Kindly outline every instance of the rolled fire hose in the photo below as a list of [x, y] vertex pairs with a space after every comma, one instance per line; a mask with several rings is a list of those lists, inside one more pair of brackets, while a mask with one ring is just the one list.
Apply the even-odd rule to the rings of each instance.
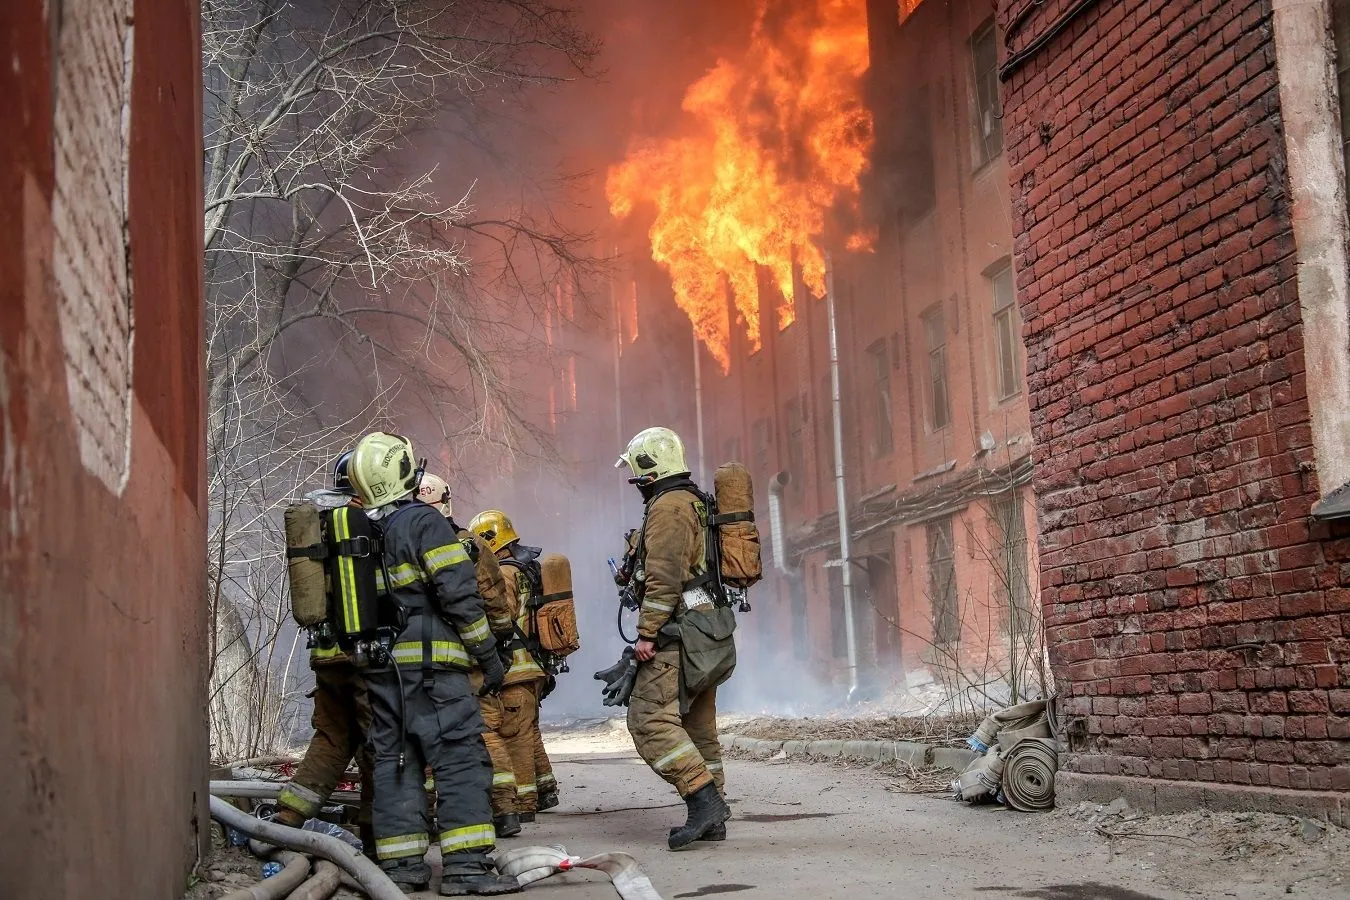
[[972, 736], [967, 739], [967, 744], [973, 749], [982, 753], [995, 744], [1000, 732], [1006, 729], [1020, 729], [1033, 726], [1045, 716], [1046, 700], [1038, 700], [1024, 703], [1003, 709], [987, 717]]
[[376, 864], [349, 845], [332, 836], [293, 828], [262, 820], [243, 812], [217, 796], [210, 796], [211, 817], [247, 835], [275, 845], [321, 857], [328, 860], [353, 876], [372, 900], [404, 900], [405, 895]]
[[1005, 761], [999, 755], [997, 748], [991, 748], [986, 754], [971, 763], [951, 787], [959, 800], [974, 801], [997, 792], [1005, 767]]
[[602, 871], [609, 877], [622, 900], [663, 900], [649, 879], [640, 869], [635, 859], [629, 854], [617, 852], [605, 853], [585, 858], [571, 856], [561, 847], [525, 847], [496, 853], [495, 859], [499, 872], [517, 878], [522, 887], [561, 872], [583, 869]]
[[1005, 728], [998, 733], [997, 742], [1000, 749], [1005, 753], [1009, 751], [1020, 741], [1027, 739], [1052, 737], [1050, 725], [1045, 716], [1040, 716], [1034, 724], [1027, 727], [1017, 728]]
[[240, 888], [223, 895], [222, 900], [281, 900], [290, 896], [292, 891], [305, 881], [310, 871], [309, 859], [303, 854], [282, 850], [270, 854], [274, 859], [283, 864], [282, 872], [248, 887]]
[[1031, 738], [1020, 741], [1006, 755], [1003, 776], [1003, 791], [1008, 805], [1023, 811], [1038, 811], [1052, 808], [1054, 803], [1054, 780], [1058, 757], [1057, 742], [1052, 739]]
[[340, 870], [332, 863], [326, 860], [318, 860], [310, 878], [293, 891], [286, 900], [326, 900], [336, 892], [341, 883]]

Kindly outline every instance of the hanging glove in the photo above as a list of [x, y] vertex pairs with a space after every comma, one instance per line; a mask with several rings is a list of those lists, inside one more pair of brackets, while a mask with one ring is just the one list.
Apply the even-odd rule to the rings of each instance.
[[491, 647], [488, 651], [477, 657], [477, 661], [482, 670], [484, 678], [482, 687], [479, 692], [479, 696], [498, 693], [504, 685], [506, 674], [506, 669], [495, 647]]
[[618, 662], [610, 668], [594, 673], [594, 678], [605, 682], [607, 688], [613, 685], [619, 678], [623, 676], [629, 664], [634, 659], [634, 648], [630, 646], [625, 648]]
[[638, 666], [636, 659], [629, 659], [626, 664], [620, 676], [608, 687], [602, 691], [603, 696], [602, 705], [607, 706], [628, 706], [630, 697], [634, 689]]

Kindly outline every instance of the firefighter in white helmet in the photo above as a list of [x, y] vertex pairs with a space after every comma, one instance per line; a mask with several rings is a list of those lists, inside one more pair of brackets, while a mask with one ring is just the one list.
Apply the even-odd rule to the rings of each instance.
[[[446, 518], [475, 562], [478, 586], [490, 627], [501, 651], [513, 638], [513, 599], [501, 568], [489, 545], [480, 537], [460, 526], [453, 518], [453, 503], [449, 484], [437, 475], [425, 473], [419, 487], [418, 498], [434, 508]], [[510, 837], [521, 831], [515, 776], [510, 753], [500, 732], [503, 720], [502, 698], [499, 694], [482, 692], [483, 672], [476, 666], [471, 675], [471, 685], [479, 695], [480, 710], [486, 727], [483, 736], [492, 763], [493, 773], [491, 797], [494, 827], [498, 837]]]
[[377, 431], [363, 438], [356, 447], [348, 472], [367, 514], [381, 525], [386, 588], [406, 624], [393, 642], [391, 663], [368, 671], [368, 686], [373, 715], [371, 738], [375, 756], [374, 830], [381, 867], [403, 890], [424, 890], [432, 874], [423, 858], [429, 846], [423, 769], [430, 766], [438, 790], [437, 835], [443, 862], [442, 895], [489, 895], [520, 891], [517, 880], [499, 874], [488, 855], [496, 847], [490, 803], [491, 765], [482, 737], [483, 722], [468, 674], [475, 662], [482, 668], [485, 689], [499, 690], [505, 674], [478, 590], [475, 568], [457, 534], [441, 513], [416, 499], [422, 473], [414, 458], [412, 444], [402, 436]]
[[[631, 481], [643, 495], [645, 511], [635, 559], [635, 576], [641, 603], [635, 656], [639, 663], [629, 704], [628, 727], [640, 754], [656, 773], [673, 785], [687, 804], [687, 824], [670, 832], [667, 845], [674, 851], [699, 840], [724, 840], [730, 811], [725, 801], [722, 759], [716, 724], [716, 682], [725, 678], [735, 664], [734, 617], [717, 587], [715, 573], [710, 572], [707, 546], [709, 510], [697, 485], [692, 481], [680, 437], [668, 428], [654, 426], [636, 434], [614, 466], [631, 469]], [[690, 686], [685, 670], [719, 673], [710, 683]]]

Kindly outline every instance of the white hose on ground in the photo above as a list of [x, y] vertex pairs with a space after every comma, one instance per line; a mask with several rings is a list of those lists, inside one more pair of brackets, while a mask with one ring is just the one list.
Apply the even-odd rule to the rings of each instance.
[[213, 796], [258, 799], [276, 799], [289, 782], [213, 780], [209, 784], [210, 792]]
[[354, 877], [371, 900], [404, 900], [405, 896], [400, 890], [376, 864], [349, 845], [333, 836], [291, 828], [262, 820], [243, 812], [216, 795], [210, 798], [210, 811], [213, 818], [245, 834], [278, 846], [299, 851], [329, 860]]
[[265, 879], [251, 886], [237, 889], [223, 896], [220, 900], [282, 900], [290, 895], [291, 891], [303, 883], [309, 874], [310, 866], [308, 858], [299, 853], [282, 850], [269, 854], [284, 865], [282, 871], [270, 878]]
[[498, 870], [504, 874], [514, 877], [524, 886], [562, 872], [578, 869], [589, 869], [603, 872], [609, 877], [622, 900], [662, 900], [649, 878], [642, 872], [631, 855], [617, 852], [600, 854], [585, 858], [570, 856], [563, 848], [547, 847], [526, 847], [498, 852], [495, 857]]
[[341, 882], [341, 872], [334, 864], [326, 860], [319, 860], [315, 865], [313, 873], [310, 878], [289, 894], [287, 900], [326, 900], [336, 892]]

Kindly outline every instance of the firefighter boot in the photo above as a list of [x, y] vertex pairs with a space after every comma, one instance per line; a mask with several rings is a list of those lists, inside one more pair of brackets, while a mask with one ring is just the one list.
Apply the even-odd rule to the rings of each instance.
[[540, 791], [538, 798], [538, 811], [543, 812], [557, 807], [560, 803], [559, 794], [556, 788], [550, 790]]
[[522, 829], [520, 816], [514, 812], [492, 817], [493, 825], [497, 838], [512, 837], [519, 834]]
[[409, 857], [393, 860], [382, 861], [381, 867], [385, 874], [404, 893], [409, 894], [425, 890], [429, 885], [432, 873], [430, 868], [421, 857]]
[[[727, 834], [725, 822], [709, 828], [702, 837], [698, 838], [699, 841], [708, 842], [722, 842], [726, 840]], [[670, 828], [670, 835], [673, 835], [680, 829], [676, 828]]]
[[730, 818], [731, 812], [714, 784], [710, 782], [686, 798], [688, 817], [685, 825], [671, 833], [668, 839], [668, 845], [671, 850], [681, 849], [704, 837], [715, 826], [721, 825]]
[[284, 806], [278, 806], [272, 820], [277, 824], [293, 828], [300, 829], [305, 825], [307, 818], [302, 813]]
[[443, 874], [439, 892], [441, 896], [464, 896], [468, 895], [483, 896], [521, 892], [522, 888], [516, 879], [499, 873], [487, 855], [478, 851], [460, 851], [447, 854], [443, 857]]

